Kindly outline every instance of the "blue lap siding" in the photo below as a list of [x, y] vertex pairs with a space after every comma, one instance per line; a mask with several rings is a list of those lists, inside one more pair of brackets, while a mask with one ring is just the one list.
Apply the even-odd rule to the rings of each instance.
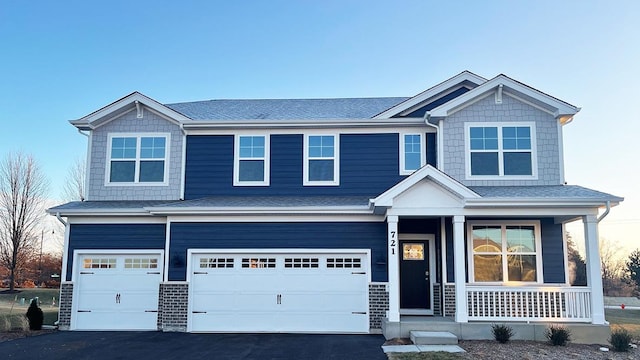
[[69, 241], [69, 246], [66, 281], [71, 281], [72, 277], [73, 253], [75, 249], [105, 249], [109, 250], [132, 249], [164, 249], [166, 236], [166, 224], [70, 224]]
[[270, 186], [233, 187], [233, 155], [234, 137], [230, 135], [198, 136], [188, 136], [187, 143], [185, 185], [185, 199], [193, 199], [203, 197], [221, 195], [269, 195], [273, 196], [286, 195], [302, 196], [307, 195], [363, 195], [375, 197], [405, 178], [399, 175], [399, 137], [397, 133], [389, 134], [340, 134], [340, 186], [303, 186], [303, 134], [276, 134], [270, 136]]
[[169, 255], [169, 281], [186, 281], [187, 249], [266, 249], [273, 248], [316, 249], [371, 249], [372, 281], [387, 281], [386, 222], [341, 222], [337, 223], [315, 222], [313, 223], [171, 223], [171, 239]]

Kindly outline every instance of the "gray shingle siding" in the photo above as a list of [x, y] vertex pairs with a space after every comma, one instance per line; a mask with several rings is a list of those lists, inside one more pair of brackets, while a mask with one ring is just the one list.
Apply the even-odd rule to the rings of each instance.
[[[553, 116], [532, 106], [517, 100], [505, 94], [502, 104], [496, 104], [493, 96], [489, 96], [447, 117], [443, 122], [444, 162], [444, 172], [468, 186], [558, 185], [562, 184], [560, 168], [558, 122]], [[465, 150], [465, 123], [472, 122], [534, 122], [537, 142], [537, 164], [538, 180], [467, 180], [465, 172], [466, 155]]]
[[[182, 161], [182, 147], [183, 137], [179, 126], [170, 122], [150, 111], [146, 110], [142, 119], [136, 118], [136, 112], [130, 112], [94, 130], [91, 139], [91, 160], [87, 199], [96, 201], [105, 200], [176, 200], [180, 198], [181, 171]], [[107, 164], [108, 138], [108, 133], [171, 133], [171, 144], [168, 148], [170, 152], [168, 163], [169, 169], [167, 186], [105, 186], [106, 168]]]

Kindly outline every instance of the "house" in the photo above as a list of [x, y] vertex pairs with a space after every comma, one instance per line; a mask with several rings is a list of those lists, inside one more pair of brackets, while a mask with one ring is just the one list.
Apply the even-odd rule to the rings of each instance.
[[[162, 104], [137, 91], [70, 123], [89, 139], [86, 201], [68, 203], [47, 210], [66, 225], [59, 320], [61, 328], [72, 330], [151, 330], [201, 332], [322, 332], [355, 333], [384, 332], [386, 337], [402, 336], [408, 328], [437, 318], [458, 325], [492, 322], [589, 324], [596, 327], [605, 325], [598, 245], [598, 221], [623, 198], [564, 182], [563, 129], [581, 109], [502, 74], [489, 80], [465, 71], [412, 97], [382, 98], [248, 100], [218, 100]], [[585, 228], [588, 287], [570, 287], [564, 225], [580, 219]]]

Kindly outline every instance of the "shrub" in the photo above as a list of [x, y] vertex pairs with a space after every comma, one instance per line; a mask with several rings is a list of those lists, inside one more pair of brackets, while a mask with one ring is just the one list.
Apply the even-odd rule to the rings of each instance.
[[559, 326], [552, 326], [546, 330], [546, 338], [550, 341], [553, 346], [565, 346], [571, 339], [571, 334], [569, 330], [563, 327]]
[[499, 325], [498, 324], [494, 324], [491, 326], [493, 337], [494, 335], [494, 339], [500, 343], [507, 343], [514, 334], [514, 331], [512, 327], [503, 324]]
[[41, 330], [44, 319], [44, 315], [42, 310], [38, 306], [38, 299], [36, 298], [32, 300], [31, 299], [31, 303], [27, 311], [26, 316], [28, 318], [29, 326], [30, 330]]
[[609, 342], [612, 346], [614, 351], [619, 352], [628, 352], [630, 344], [632, 339], [631, 335], [628, 331], [623, 328], [612, 330]]

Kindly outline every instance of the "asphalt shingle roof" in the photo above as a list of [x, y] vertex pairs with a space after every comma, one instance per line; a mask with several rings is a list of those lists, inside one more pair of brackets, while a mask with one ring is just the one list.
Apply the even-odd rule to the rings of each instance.
[[470, 189], [484, 198], [542, 198], [585, 199], [621, 201], [622, 198], [606, 193], [590, 189], [575, 185], [552, 185], [550, 186], [471, 186]]
[[231, 120], [246, 119], [289, 120], [294, 119], [298, 120], [329, 119], [360, 119], [369, 118], [408, 99], [407, 97], [380, 97], [376, 98], [347, 98], [325, 99], [267, 99], [213, 100], [166, 104], [166, 106], [194, 120]]

